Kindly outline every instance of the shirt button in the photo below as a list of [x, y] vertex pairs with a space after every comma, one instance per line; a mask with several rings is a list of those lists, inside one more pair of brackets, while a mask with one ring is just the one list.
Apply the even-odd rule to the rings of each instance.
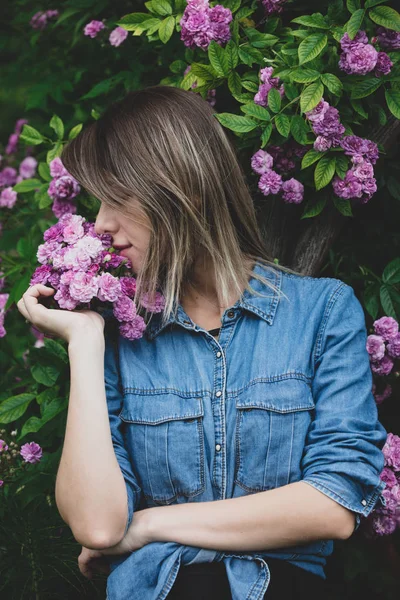
[[367, 505], [367, 502], [364, 498], [361, 502], [362, 505], [365, 506]]
[[216, 394], [217, 397], [219, 397], [223, 394], [222, 393], [221, 391], [217, 391]]
[[221, 445], [220, 444], [216, 444], [215, 448], [216, 448], [217, 451], [220, 451], [221, 449]]
[[222, 354], [219, 350], [216, 355], [218, 358], [221, 357]]
[[233, 318], [235, 316], [235, 312], [233, 310], [229, 310], [231, 311], [228, 311], [227, 315], [229, 318]]

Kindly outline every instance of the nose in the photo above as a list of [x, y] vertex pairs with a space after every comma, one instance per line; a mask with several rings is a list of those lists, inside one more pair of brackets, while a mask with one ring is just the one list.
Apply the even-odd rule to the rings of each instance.
[[94, 230], [97, 235], [106, 234], [113, 234], [116, 230], [117, 226], [116, 221], [111, 218], [111, 213], [106, 210], [102, 203], [101, 205], [95, 221], [95, 225]]

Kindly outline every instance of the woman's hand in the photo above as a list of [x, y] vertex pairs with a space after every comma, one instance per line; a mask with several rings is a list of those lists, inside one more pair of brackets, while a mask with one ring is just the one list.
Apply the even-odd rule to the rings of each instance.
[[91, 330], [104, 336], [104, 328], [105, 322], [102, 316], [94, 311], [88, 310], [72, 311], [60, 309], [49, 309], [39, 302], [41, 297], [49, 297], [53, 294], [55, 290], [42, 284], [35, 284], [27, 289], [17, 304], [17, 308], [25, 318], [33, 324], [36, 329], [43, 333], [57, 336], [65, 340], [69, 343], [73, 335], [82, 333]]
[[107, 558], [103, 554], [101, 550], [96, 550], [82, 547], [82, 551], [78, 558], [78, 564], [80, 572], [88, 579], [92, 579], [94, 572], [104, 573], [108, 575], [110, 574], [110, 567]]

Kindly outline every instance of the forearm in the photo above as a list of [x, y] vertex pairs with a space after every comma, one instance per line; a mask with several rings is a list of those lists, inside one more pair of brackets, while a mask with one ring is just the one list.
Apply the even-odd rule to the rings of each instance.
[[173, 541], [181, 544], [224, 551], [254, 551], [274, 549], [311, 542], [320, 539], [343, 539], [350, 536], [354, 528], [355, 517], [352, 513], [305, 482], [297, 482], [276, 489], [231, 499], [148, 508], [149, 541]]
[[70, 393], [66, 428], [63, 449], [56, 482], [56, 503], [62, 517], [70, 526], [77, 541], [87, 547], [95, 548], [104, 545], [115, 543], [122, 538], [126, 522], [127, 496], [125, 482], [116, 458], [112, 442], [108, 416], [104, 377], [104, 339], [98, 336], [82, 335], [79, 339], [75, 338], [70, 343], [68, 349], [70, 364]]

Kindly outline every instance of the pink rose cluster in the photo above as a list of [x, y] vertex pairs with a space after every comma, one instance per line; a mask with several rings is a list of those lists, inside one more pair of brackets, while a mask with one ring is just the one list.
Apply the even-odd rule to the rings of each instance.
[[384, 459], [384, 467], [380, 476], [381, 480], [385, 482], [386, 486], [382, 493], [385, 505], [377, 508], [372, 512], [368, 519], [370, 525], [372, 530], [372, 535], [380, 536], [392, 534], [396, 529], [400, 527], [400, 437], [389, 432], [383, 449]]
[[[207, 92], [206, 101], [213, 107], [215, 106], [216, 102], [216, 89], [208, 89]], [[188, 65], [183, 74], [185, 76], [189, 73], [191, 69], [191, 65]], [[194, 89], [199, 86], [195, 80], [191, 86], [191, 89]]]
[[[77, 308], [88, 308], [100, 312], [111, 303], [113, 314], [120, 323], [119, 330], [123, 337], [132, 340], [141, 338], [146, 327], [144, 319], [137, 312], [136, 306], [133, 300], [136, 289], [136, 279], [132, 277], [118, 276], [123, 268], [131, 269], [131, 262], [114, 251], [111, 236], [107, 234], [98, 236], [95, 232], [93, 223], [88, 223], [84, 217], [70, 213], [64, 213], [57, 223], [44, 232], [44, 243], [39, 246], [37, 256], [41, 266], [36, 269], [30, 281], [30, 286], [39, 283], [50, 286], [57, 290], [53, 297], [60, 308], [70, 310]], [[146, 295], [142, 305], [151, 312], [161, 312], [165, 307], [165, 299], [158, 291], [153, 302]]]
[[292, 140], [288, 140], [280, 146], [273, 145], [269, 146], [267, 150], [274, 160], [274, 170], [282, 175], [286, 175], [296, 168], [298, 159], [301, 159], [308, 150], [308, 147], [300, 144]]
[[187, 5], [182, 16], [179, 23], [181, 27], [181, 39], [186, 47], [192, 48], [199, 47], [206, 51], [212, 39], [221, 45], [226, 43], [231, 39], [231, 34], [229, 24], [233, 18], [231, 10], [219, 4], [213, 7], [209, 7], [209, 0], [188, 0]]
[[[29, 442], [21, 446], [19, 454], [22, 458], [24, 463], [30, 463], [34, 464], [40, 462], [42, 455], [42, 449], [40, 445], [35, 442]], [[0, 439], [0, 463], [2, 468], [2, 472], [5, 471], [4, 466], [9, 461], [16, 458], [18, 454], [17, 450], [18, 446], [15, 442], [11, 442], [9, 446], [4, 439]], [[4, 480], [0, 479], [0, 487], [4, 486]], [[14, 435], [18, 432], [14, 431], [10, 435]]]
[[294, 178], [283, 181], [281, 175], [272, 169], [274, 162], [272, 155], [260, 148], [251, 158], [251, 166], [254, 172], [260, 175], [258, 187], [265, 196], [272, 194], [275, 195], [281, 192], [284, 203], [293, 203], [298, 204], [302, 202], [304, 195], [304, 187], [302, 183]]
[[[116, 47], [120, 46], [123, 42], [128, 36], [128, 31], [119, 26], [114, 28], [109, 35], [108, 39], [111, 45]], [[85, 25], [84, 30], [84, 35], [93, 38], [97, 37], [100, 31], [106, 29], [105, 24], [101, 21], [97, 20], [93, 20]]]
[[17, 119], [14, 131], [9, 137], [8, 143], [6, 147], [5, 151], [7, 155], [13, 154], [17, 151], [19, 138], [24, 124], [26, 124], [29, 122], [25, 119]]
[[341, 137], [345, 131], [345, 127], [340, 122], [339, 112], [336, 108], [331, 106], [322, 98], [318, 104], [312, 110], [305, 113], [307, 120], [311, 122], [311, 126], [314, 133], [318, 136], [314, 143], [314, 149], [318, 152], [322, 152], [326, 151], [330, 148], [339, 146]]
[[348, 32], [344, 34], [340, 41], [342, 51], [339, 62], [339, 68], [348, 74], [353, 74], [364, 75], [374, 70], [375, 77], [377, 77], [388, 74], [391, 70], [393, 63], [388, 55], [384, 52], [378, 52], [373, 45], [368, 43], [368, 38], [365, 32], [359, 30], [353, 40], [349, 39]]
[[79, 184], [75, 178], [66, 170], [60, 158], [58, 156], [49, 163], [50, 170], [50, 174], [53, 178], [50, 183], [48, 190], [48, 195], [53, 199], [52, 210], [54, 215], [59, 219], [63, 214], [72, 213], [76, 213], [76, 205], [72, 201], [79, 193], [81, 189]]
[[285, 6], [283, 6], [286, 1], [287, 0], [261, 0], [263, 6], [266, 14], [269, 16], [273, 14], [278, 14], [282, 12], [284, 7]]
[[46, 28], [48, 21], [52, 19], [56, 19], [59, 15], [59, 10], [47, 10], [45, 11], [39, 11], [33, 15], [30, 21], [30, 26], [34, 29], [42, 30]]
[[400, 340], [399, 323], [392, 317], [385, 316], [373, 322], [374, 334], [368, 335], [366, 346], [368, 352], [370, 356], [370, 362], [372, 371], [375, 375], [382, 376], [388, 375], [392, 371], [394, 364], [394, 360], [400, 358]]
[[273, 88], [277, 89], [282, 97], [284, 96], [284, 88], [283, 84], [280, 84], [280, 79], [277, 77], [272, 77], [273, 67], [266, 67], [261, 69], [259, 75], [261, 82], [259, 86], [258, 92], [254, 95], [254, 102], [262, 106], [267, 107], [268, 105], [268, 92]]

